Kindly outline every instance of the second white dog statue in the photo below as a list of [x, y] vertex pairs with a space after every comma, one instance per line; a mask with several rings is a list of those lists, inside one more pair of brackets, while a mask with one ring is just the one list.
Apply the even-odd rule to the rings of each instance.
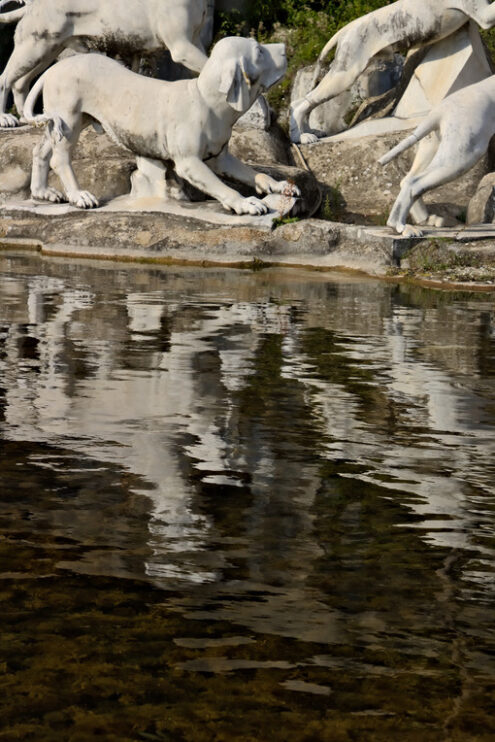
[[[454, 93], [437, 105], [415, 131], [379, 160], [383, 166], [405, 150], [420, 142], [419, 149], [410, 171], [401, 183], [401, 190], [392, 208], [387, 224], [400, 234], [410, 237], [422, 237], [423, 229], [407, 223], [408, 217], [426, 192], [451, 181], [468, 171], [486, 152], [495, 131], [495, 75]], [[421, 147], [427, 135], [433, 135], [426, 147]], [[434, 218], [433, 224], [439, 227], [438, 218]]]
[[[167, 82], [145, 77], [132, 72], [117, 62], [99, 54], [77, 55], [61, 61], [45, 72], [32, 89], [25, 104], [25, 116], [28, 121], [47, 124], [47, 133], [33, 152], [32, 193], [34, 198], [57, 202], [65, 200], [80, 208], [97, 207], [98, 201], [92, 194], [80, 189], [71, 164], [72, 153], [83, 127], [98, 122], [112, 140], [138, 156], [140, 165], [165, 171], [168, 163], [172, 162], [178, 175], [237, 214], [259, 215], [268, 212], [266, 204], [254, 196], [245, 198], [219, 178], [223, 175], [250, 186], [259, 193], [283, 193], [289, 196], [300, 194], [296, 187], [257, 172], [228, 153], [228, 144], [234, 124], [262, 92], [267, 90], [284, 76], [287, 64], [284, 44], [260, 44], [253, 39], [230, 37], [218, 42], [197, 79]], [[49, 164], [63, 183], [65, 195], [48, 186]], [[43, 89], [44, 114], [35, 116], [33, 110], [36, 99]]]
[[495, 2], [491, 3], [487, 0], [396, 0], [351, 22], [340, 30], [325, 46], [319, 57], [317, 70], [332, 48], [336, 47], [335, 57], [329, 71], [316, 88], [305, 97], [293, 103], [291, 107], [290, 135], [293, 142], [306, 144], [316, 142], [322, 134], [310, 129], [308, 119], [313, 109], [348, 89], [366, 68], [373, 57], [385, 49], [400, 44], [413, 48], [430, 44], [447, 37], [463, 26], [468, 20], [472, 20], [486, 30], [495, 24]]

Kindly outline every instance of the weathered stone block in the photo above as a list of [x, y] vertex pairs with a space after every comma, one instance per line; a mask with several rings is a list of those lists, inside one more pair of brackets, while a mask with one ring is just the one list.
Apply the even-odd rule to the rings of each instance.
[[273, 128], [268, 131], [264, 131], [259, 129], [246, 129], [238, 130], [234, 129], [229, 144], [229, 151], [235, 156], [244, 161], [258, 162], [268, 164], [290, 164], [290, 157], [288, 151], [288, 144], [277, 129]]
[[[117, 146], [105, 135], [98, 135], [91, 129], [87, 129], [82, 134], [74, 156], [74, 168], [82, 188], [91, 190], [101, 201], [130, 192], [130, 174], [135, 167], [135, 158]], [[0, 199], [3, 201], [14, 196], [22, 198], [29, 197], [33, 148], [43, 134], [41, 130], [26, 127], [19, 129], [0, 131]], [[51, 172], [50, 177], [50, 185], [60, 188], [58, 178]]]
[[488, 173], [481, 181], [475, 193], [469, 202], [467, 210], [466, 221], [468, 225], [476, 224], [491, 223], [495, 222], [495, 173]]
[[266, 131], [270, 128], [272, 119], [272, 113], [268, 103], [264, 97], [260, 95], [247, 112], [241, 116], [236, 123], [234, 129], [240, 131], [248, 128], [253, 128]]

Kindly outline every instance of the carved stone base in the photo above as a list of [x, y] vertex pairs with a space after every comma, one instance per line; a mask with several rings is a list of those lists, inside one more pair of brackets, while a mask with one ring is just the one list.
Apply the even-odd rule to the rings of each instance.
[[[129, 195], [124, 195], [111, 200], [103, 205], [86, 213], [100, 214], [109, 212], [133, 214], [166, 214], [216, 225], [239, 227], [248, 227], [270, 231], [276, 221], [288, 216], [297, 203], [298, 199], [277, 194], [270, 194], [261, 200], [270, 208], [267, 214], [259, 216], [239, 215], [227, 212], [218, 202], [212, 200], [197, 202], [179, 201], [169, 198], [160, 198], [152, 196], [135, 198]], [[55, 217], [64, 215], [81, 213], [81, 210], [67, 203], [55, 204], [29, 199], [22, 201], [10, 201], [0, 207], [0, 213], [11, 212], [35, 214], [46, 217]]]

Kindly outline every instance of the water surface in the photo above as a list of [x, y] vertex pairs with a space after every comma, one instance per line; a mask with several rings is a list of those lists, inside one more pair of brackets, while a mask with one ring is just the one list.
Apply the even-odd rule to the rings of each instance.
[[357, 278], [286, 270], [247, 271], [107, 266], [0, 256], [0, 568], [1, 574], [0, 739], [59, 740], [279, 741], [289, 742], [494, 740], [495, 736], [495, 306], [492, 295], [453, 294]]

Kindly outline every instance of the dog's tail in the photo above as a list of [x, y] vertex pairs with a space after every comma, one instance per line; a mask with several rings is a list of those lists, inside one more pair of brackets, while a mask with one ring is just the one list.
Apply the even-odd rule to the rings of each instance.
[[317, 60], [317, 64], [321, 65], [325, 60], [331, 50], [337, 46], [339, 39], [341, 34], [344, 29], [340, 29], [327, 43], [321, 52]]
[[316, 83], [320, 75], [323, 63], [330, 52], [338, 43], [340, 35], [343, 29], [341, 29], [329, 40], [323, 49], [318, 57], [315, 67], [313, 75], [313, 79], [312, 88]]
[[384, 165], [388, 163], [400, 154], [414, 145], [433, 131], [439, 126], [439, 117], [432, 112], [415, 130], [412, 134], [403, 140], [397, 145], [378, 160], [379, 164]]
[[34, 108], [35, 104], [43, 89], [45, 81], [45, 72], [37, 81], [27, 96], [22, 114], [26, 122], [38, 127], [47, 125], [51, 136], [56, 141], [60, 141], [64, 136], [64, 129], [65, 127], [63, 119], [57, 114], [34, 114]]
[[[26, 6], [30, 2], [26, 3], [22, 0], [0, 0], [0, 24], [7, 24], [16, 22], [20, 20], [24, 15], [26, 11]], [[22, 4], [22, 7], [18, 9], [6, 12], [2, 12], [3, 7], [13, 3]]]

